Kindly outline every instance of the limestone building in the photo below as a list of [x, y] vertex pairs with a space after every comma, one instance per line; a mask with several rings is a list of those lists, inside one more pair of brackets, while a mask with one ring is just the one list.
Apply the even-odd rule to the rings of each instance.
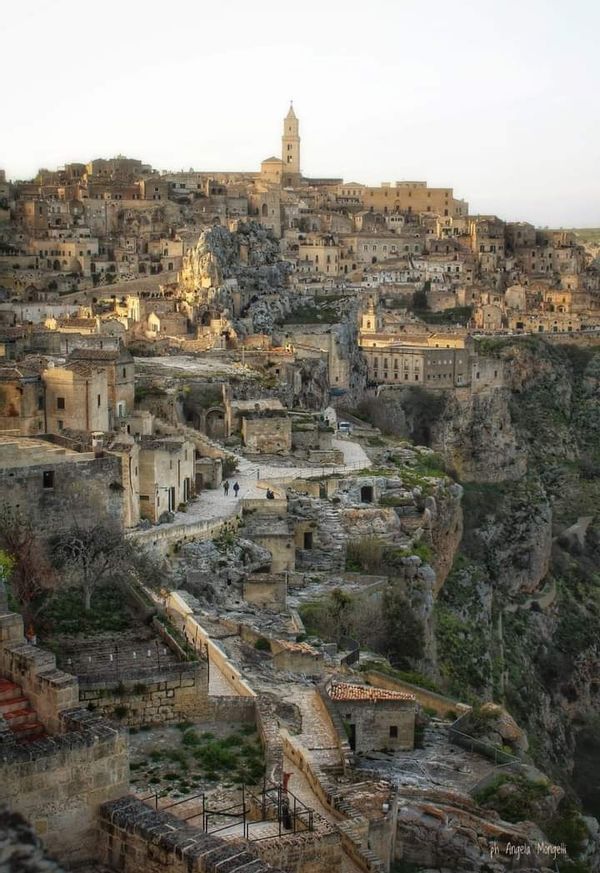
[[195, 480], [195, 452], [194, 445], [183, 438], [173, 437], [166, 438], [142, 437], [140, 444], [139, 469], [140, 515], [156, 523], [163, 513], [176, 511], [181, 504], [186, 504], [193, 492], [193, 484]]
[[351, 748], [358, 753], [387, 750], [412, 750], [414, 746], [414, 737], [416, 706], [415, 697], [411, 694], [368, 686], [334, 681], [328, 686], [328, 694], [342, 718], [348, 733]]
[[41, 374], [45, 387], [46, 432], [58, 434], [65, 429], [82, 432], [105, 432], [109, 431], [108, 380], [106, 370], [83, 361], [75, 361], [63, 367], [50, 367]]

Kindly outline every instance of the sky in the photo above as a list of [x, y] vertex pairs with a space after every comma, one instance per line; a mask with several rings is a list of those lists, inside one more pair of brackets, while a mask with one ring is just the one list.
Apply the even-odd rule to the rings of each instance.
[[346, 0], [305, 0], [301, 3], [239, 0], [107, 0], [94, 4], [71, 0], [8, 0], [3, 8], [2, 33], [3, 84], [0, 105], [0, 165], [11, 179], [31, 178], [39, 167], [55, 168], [65, 163], [121, 154], [140, 158], [160, 170], [257, 170], [262, 159], [280, 152], [281, 124], [291, 98], [300, 121], [302, 171], [309, 176], [337, 176], [367, 184], [399, 180], [426, 180], [432, 186], [454, 187], [455, 195], [469, 201], [471, 213], [494, 213], [506, 220], [527, 220], [539, 226], [600, 226], [600, 2], [596, 0]]

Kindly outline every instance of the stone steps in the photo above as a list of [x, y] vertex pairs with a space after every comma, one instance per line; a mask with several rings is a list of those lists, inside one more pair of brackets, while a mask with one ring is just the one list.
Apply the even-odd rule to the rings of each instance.
[[22, 687], [8, 680], [0, 679], [0, 716], [17, 741], [21, 742], [32, 741], [45, 736], [45, 727], [38, 721], [37, 714], [26, 697], [22, 693]]

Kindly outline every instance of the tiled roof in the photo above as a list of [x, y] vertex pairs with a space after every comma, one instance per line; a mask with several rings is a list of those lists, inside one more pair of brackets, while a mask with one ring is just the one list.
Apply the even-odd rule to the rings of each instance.
[[334, 701], [343, 702], [364, 701], [368, 702], [397, 701], [413, 702], [417, 699], [412, 694], [369, 686], [347, 683], [333, 682], [329, 688], [329, 696]]
[[120, 351], [116, 349], [98, 349], [76, 348], [69, 355], [68, 360], [71, 361], [79, 360], [96, 361], [116, 361], [119, 357]]

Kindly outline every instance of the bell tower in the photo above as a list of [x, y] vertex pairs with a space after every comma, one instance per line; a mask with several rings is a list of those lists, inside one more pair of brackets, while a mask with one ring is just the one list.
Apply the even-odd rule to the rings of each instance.
[[287, 185], [292, 185], [298, 182], [300, 178], [300, 149], [299, 122], [294, 112], [293, 103], [290, 103], [290, 107], [287, 115], [284, 120], [282, 142], [282, 156], [283, 166], [282, 171], [283, 177], [282, 184]]

